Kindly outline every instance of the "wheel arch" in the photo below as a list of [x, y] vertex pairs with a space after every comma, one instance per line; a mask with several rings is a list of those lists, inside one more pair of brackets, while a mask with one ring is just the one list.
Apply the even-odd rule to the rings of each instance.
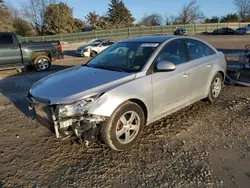
[[145, 124], [147, 124], [148, 116], [148, 110], [146, 106], [143, 101], [142, 101], [138, 99], [135, 98], [127, 100], [130, 101], [140, 106], [144, 113], [146, 123], [145, 121]]
[[131, 102], [136, 104], [140, 106], [143, 111], [145, 118], [146, 123], [147, 123], [150, 117], [150, 114], [148, 105], [142, 100], [137, 97], [122, 98], [117, 100], [113, 100], [109, 102], [107, 102], [108, 98], [108, 96], [104, 94], [101, 98], [99, 102], [98, 99], [95, 104], [89, 109], [88, 113], [95, 115], [105, 116], [110, 117], [117, 108], [121, 105], [127, 102]]
[[46, 56], [51, 60], [52, 60], [51, 53], [50, 51], [36, 51], [38, 52], [34, 52], [32, 55], [32, 63], [34, 63], [34, 59], [35, 59], [40, 56]]
[[218, 73], [221, 74], [222, 78], [223, 76], [223, 81], [225, 81], [225, 76], [226, 76], [224, 72], [221, 70], [219, 70]]

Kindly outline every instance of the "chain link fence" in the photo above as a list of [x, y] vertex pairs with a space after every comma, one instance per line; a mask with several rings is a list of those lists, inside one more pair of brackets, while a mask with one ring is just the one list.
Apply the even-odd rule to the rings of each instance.
[[101, 38], [106, 38], [116, 40], [120, 40], [133, 37], [153, 35], [168, 35], [173, 34], [175, 29], [178, 28], [185, 28], [188, 30], [188, 34], [191, 35], [198, 34], [204, 32], [211, 32], [216, 29], [224, 27], [229, 27], [235, 29], [246, 25], [249, 23], [213, 23], [209, 24], [204, 24], [170, 25], [154, 26], [148, 27], [144, 26], [138, 27], [133, 27], [117, 29], [101, 30], [96, 30], [87, 32], [75, 33], [71, 34], [55, 35], [40, 36], [30, 37], [19, 37], [19, 40], [23, 41], [27, 41], [56, 40], [70, 42], [74, 42], [94, 39]]

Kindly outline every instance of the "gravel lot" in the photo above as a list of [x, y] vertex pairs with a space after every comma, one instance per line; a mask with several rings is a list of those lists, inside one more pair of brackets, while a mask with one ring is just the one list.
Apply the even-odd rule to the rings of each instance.
[[[67, 46], [67, 51], [73, 52], [65, 56], [65, 60], [57, 62], [51, 71], [45, 73], [25, 72], [17, 75], [13, 72], [1, 72], [0, 76], [5, 77], [0, 80], [0, 124], [1, 128], [0, 135], [0, 187], [244, 187], [249, 188], [250, 182], [250, 88], [230, 86], [225, 86], [219, 101], [211, 105], [204, 102], [199, 102], [146, 127], [145, 132], [139, 143], [129, 150], [124, 152], [114, 152], [105, 146], [94, 144], [88, 148], [83, 147], [69, 141], [58, 140], [45, 128], [32, 118], [32, 114], [28, 111], [25, 96], [29, 88], [34, 82], [47, 75], [66, 67], [86, 62], [88, 60], [81, 58], [75, 58], [73, 54], [74, 47]], [[201, 36], [206, 40], [229, 55], [232, 60], [241, 53], [250, 37], [246, 36]]]

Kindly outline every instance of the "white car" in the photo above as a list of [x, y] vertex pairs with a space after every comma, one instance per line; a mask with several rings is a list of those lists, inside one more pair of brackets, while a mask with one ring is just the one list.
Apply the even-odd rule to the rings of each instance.
[[238, 28], [235, 32], [237, 33], [235, 34], [242, 35], [250, 34], [250, 27], [240, 27], [242, 28]]
[[95, 56], [112, 45], [116, 42], [104, 39], [98, 39], [96, 40], [95, 40], [89, 44], [79, 47], [76, 52], [76, 55], [82, 57], [93, 57]]

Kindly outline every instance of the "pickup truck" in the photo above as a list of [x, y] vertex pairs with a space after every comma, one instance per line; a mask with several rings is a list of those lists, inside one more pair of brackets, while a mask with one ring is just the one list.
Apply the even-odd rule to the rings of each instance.
[[3, 70], [25, 66], [26, 67], [30, 67], [34, 68], [38, 71], [44, 71], [49, 69], [53, 60], [60, 58], [60, 56], [62, 51], [62, 47], [59, 41], [46, 41], [32, 42], [19, 42], [15, 34], [10, 32], [0, 32], [0, 70]]

